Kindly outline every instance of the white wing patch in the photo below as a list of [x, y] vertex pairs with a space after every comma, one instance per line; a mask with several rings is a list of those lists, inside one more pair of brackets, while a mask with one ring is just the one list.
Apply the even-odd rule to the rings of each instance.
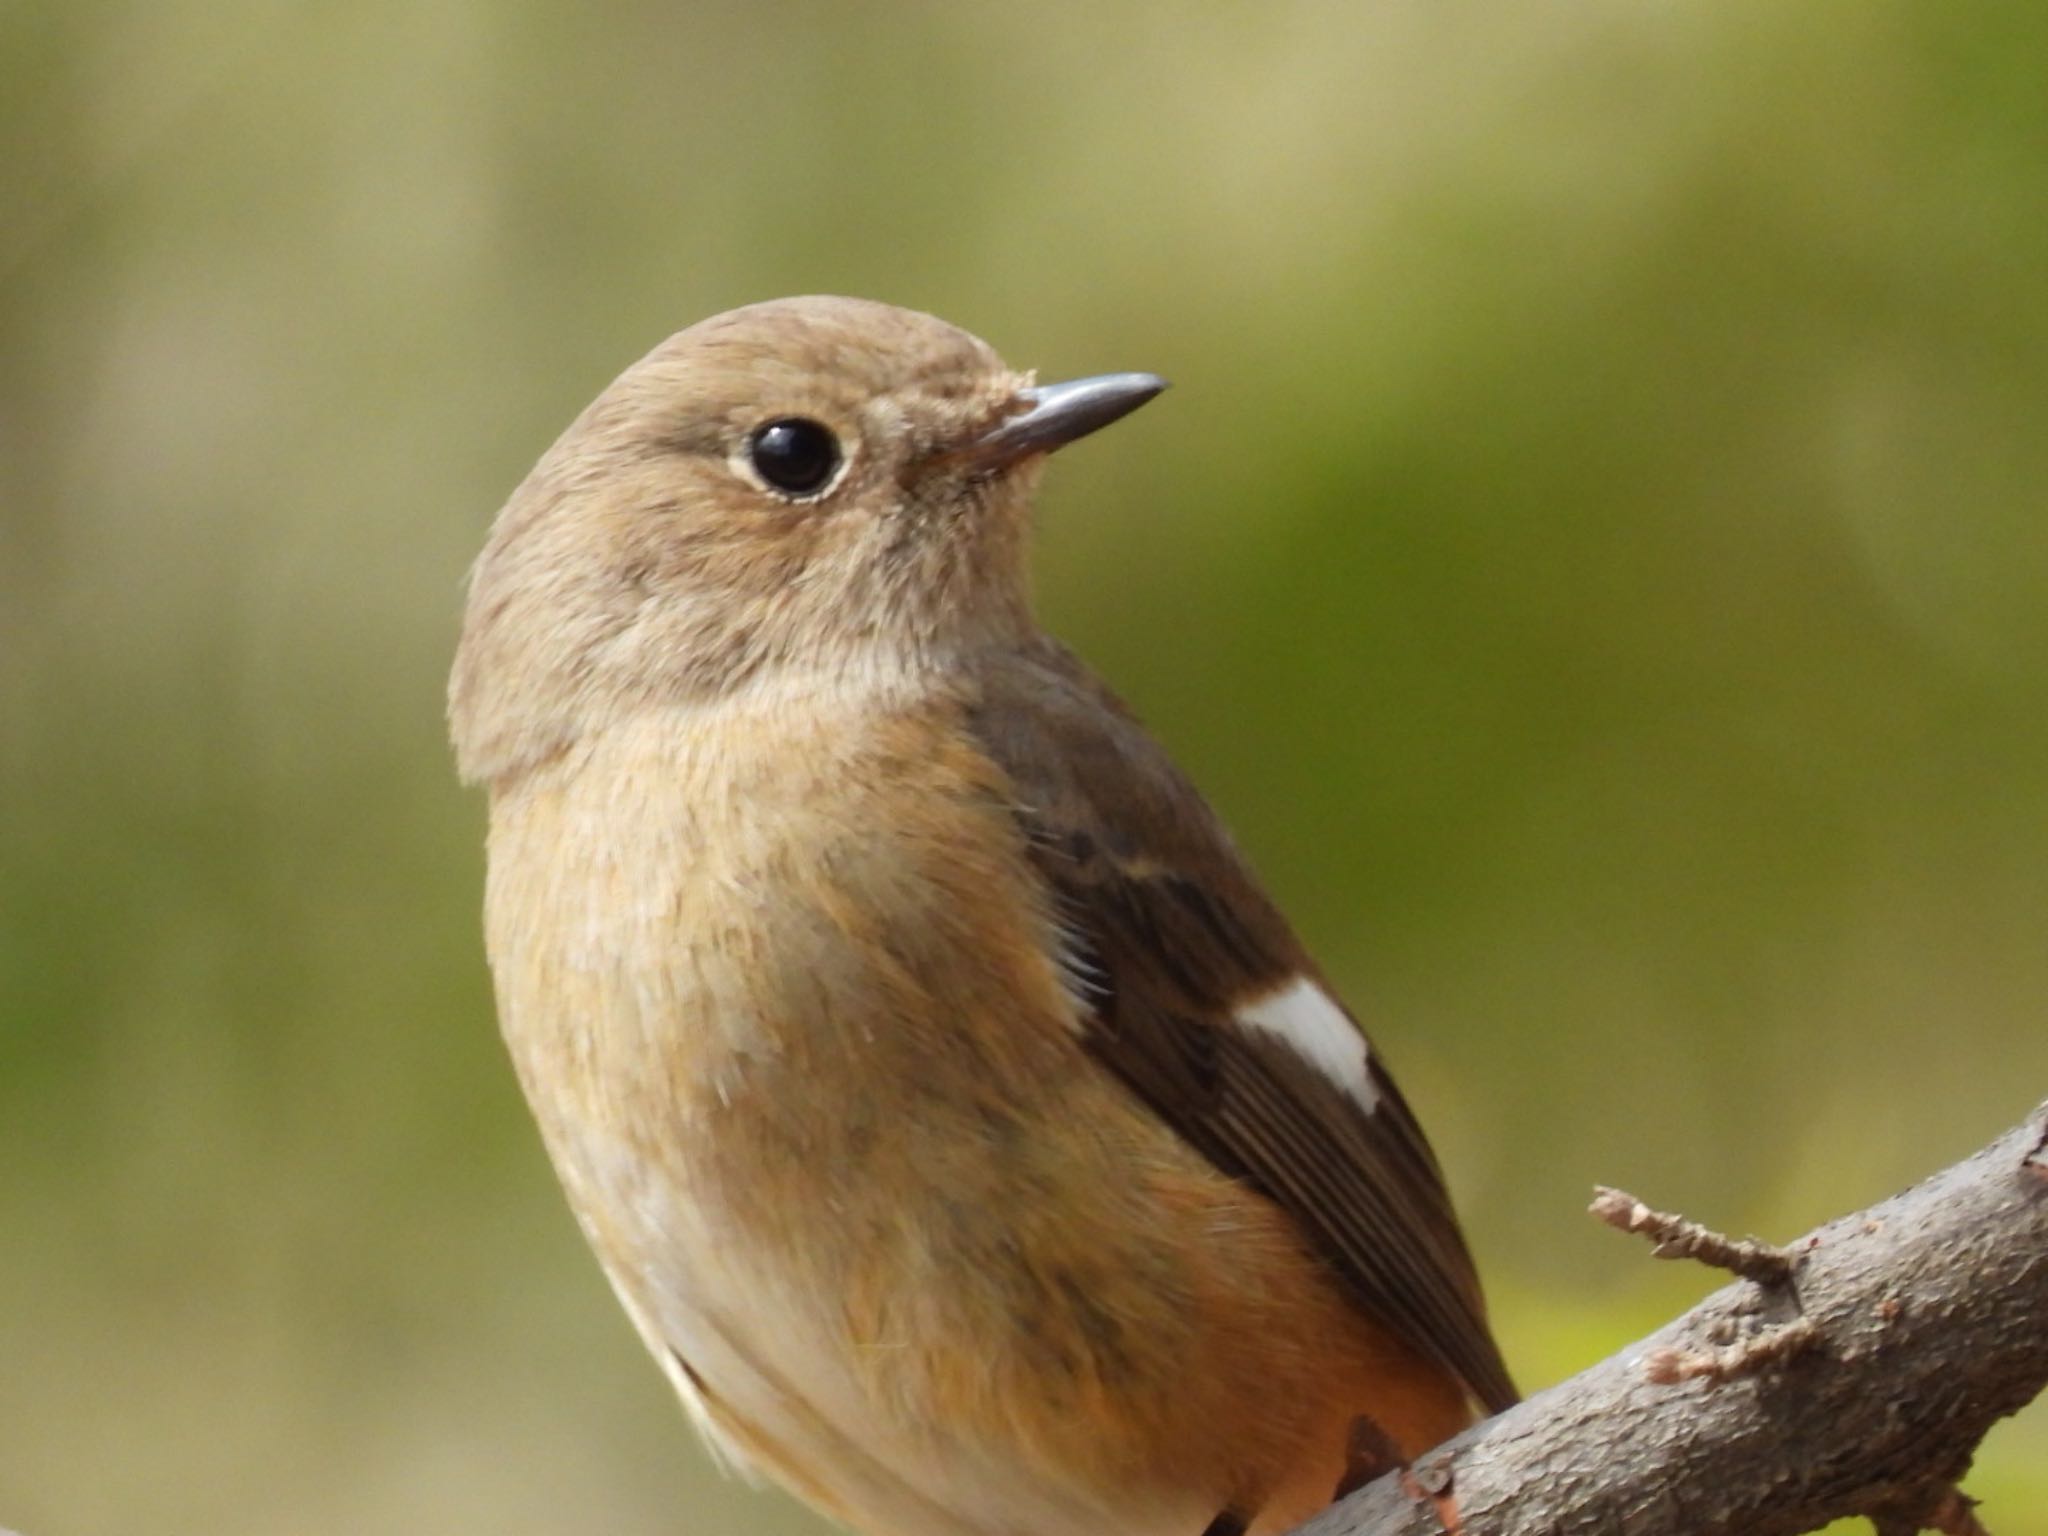
[[1279, 1038], [1343, 1089], [1365, 1112], [1370, 1113], [1378, 1106], [1379, 1091], [1368, 1069], [1369, 1046], [1363, 1034], [1319, 985], [1303, 977], [1252, 1004], [1240, 1008], [1235, 1016], [1240, 1024]]

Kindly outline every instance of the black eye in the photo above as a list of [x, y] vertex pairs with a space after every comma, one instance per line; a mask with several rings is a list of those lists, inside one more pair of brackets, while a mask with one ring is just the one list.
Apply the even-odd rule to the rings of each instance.
[[770, 485], [793, 495], [805, 495], [816, 491], [829, 480], [841, 461], [840, 446], [831, 431], [816, 421], [802, 418], [786, 418], [772, 421], [755, 430], [748, 442], [748, 456], [754, 470]]

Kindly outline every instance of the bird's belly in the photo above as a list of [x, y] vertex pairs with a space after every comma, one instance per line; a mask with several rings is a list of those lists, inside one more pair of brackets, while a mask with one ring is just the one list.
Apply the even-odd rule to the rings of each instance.
[[1057, 1124], [1025, 1118], [972, 1130], [946, 1105], [891, 1137], [817, 1113], [804, 1144], [816, 1178], [769, 1194], [734, 1171], [734, 1146], [788, 1136], [778, 1116], [752, 1125], [746, 1095], [734, 1095], [651, 1159], [643, 1140], [594, 1123], [557, 1130], [555, 1155], [583, 1224], [634, 1320], [711, 1442], [731, 1461], [782, 1480], [814, 1505], [864, 1530], [902, 1536], [1098, 1536], [1106, 1530], [1196, 1536], [1223, 1507], [1287, 1509], [1286, 1525], [1317, 1507], [1338, 1483], [1351, 1419], [1368, 1411], [1413, 1451], [1460, 1427], [1463, 1406], [1439, 1392], [1410, 1395], [1409, 1361], [1338, 1296], [1274, 1206], [1212, 1171], [1125, 1107], [1120, 1086], [1100, 1074], [1068, 1085], [1077, 1122], [1110, 1128], [1077, 1149]]
[[[729, 1148], [675, 1142], [675, 1156], [652, 1166], [634, 1145], [597, 1126], [562, 1127], [551, 1140], [574, 1207], [628, 1311], [713, 1447], [733, 1465], [780, 1480], [818, 1507], [865, 1530], [903, 1536], [1096, 1536], [1106, 1530], [1195, 1536], [1222, 1505], [1210, 1479], [1161, 1466], [1146, 1429], [1187, 1371], [1172, 1329], [1147, 1342], [1144, 1321], [1100, 1268], [1115, 1256], [1076, 1254], [1072, 1239], [1048, 1235], [1063, 1208], [1059, 1190], [988, 1179], [970, 1196], [948, 1181], [892, 1178], [863, 1197], [846, 1191], [877, 1155], [864, 1131], [815, 1125], [810, 1151], [822, 1167], [838, 1162], [851, 1177], [822, 1179], [817, 1199], [780, 1196], [758, 1207], [759, 1191], [731, 1179]], [[724, 1107], [725, 1130], [746, 1136], [744, 1102]], [[1144, 1304], [1169, 1306], [1170, 1287]]]

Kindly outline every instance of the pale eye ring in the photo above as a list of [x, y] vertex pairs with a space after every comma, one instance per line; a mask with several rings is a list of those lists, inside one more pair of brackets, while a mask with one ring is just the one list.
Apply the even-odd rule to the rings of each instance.
[[767, 487], [795, 499], [819, 494], [831, 481], [845, 458], [837, 437], [822, 423], [803, 417], [782, 417], [763, 424], [750, 433], [744, 449], [748, 465]]

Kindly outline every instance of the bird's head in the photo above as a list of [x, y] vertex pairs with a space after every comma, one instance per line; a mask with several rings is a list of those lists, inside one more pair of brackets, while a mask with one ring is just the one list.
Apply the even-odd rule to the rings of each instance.
[[757, 304], [714, 317], [673, 336], [608, 386], [544, 455], [499, 514], [475, 569], [449, 698], [453, 735], [465, 778], [496, 780], [549, 756], [619, 714], [654, 704], [718, 700], [750, 687], [814, 679], [821, 685], [913, 674], [1031, 632], [1025, 550], [1031, 497], [1045, 454], [1130, 412], [1165, 387], [1151, 374], [1118, 374], [1046, 387], [1007, 367], [986, 343], [928, 315], [852, 298], [808, 297]]

